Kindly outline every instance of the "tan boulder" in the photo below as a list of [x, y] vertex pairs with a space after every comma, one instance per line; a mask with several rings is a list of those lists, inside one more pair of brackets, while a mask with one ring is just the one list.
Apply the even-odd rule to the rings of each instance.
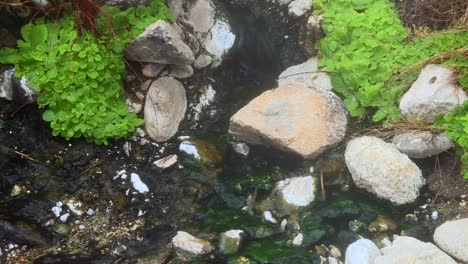
[[321, 89], [314, 89], [303, 83], [291, 82], [291, 83], [263, 93], [240, 110], [231, 118], [229, 132], [240, 140], [252, 144], [271, 146], [285, 151], [294, 152], [307, 159], [315, 158], [326, 150], [336, 145], [343, 140], [346, 131], [347, 119], [347, 114], [339, 97], [332, 92]]

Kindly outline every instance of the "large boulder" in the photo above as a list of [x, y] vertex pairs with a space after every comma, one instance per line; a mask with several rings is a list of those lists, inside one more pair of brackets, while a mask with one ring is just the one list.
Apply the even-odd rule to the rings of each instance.
[[463, 262], [464, 263], [468, 263], [468, 218], [451, 221], [443, 224], [436, 229], [434, 235], [434, 240], [437, 245], [443, 250], [453, 257]]
[[307, 159], [313, 159], [328, 149], [335, 146], [344, 139], [347, 123], [347, 113], [339, 97], [330, 91], [311, 88], [302, 83], [295, 82], [263, 93], [237, 112], [231, 119], [229, 132], [242, 141], [251, 144], [271, 146], [286, 151], [294, 152]]
[[148, 26], [143, 33], [142, 33], [127, 46], [126, 53], [126, 57], [131, 60], [164, 64], [188, 65], [193, 63], [195, 59], [192, 50], [183, 42], [174, 25], [171, 24], [163, 20], [160, 20]]
[[178, 231], [176, 236], [172, 240], [172, 245], [176, 253], [180, 260], [185, 261], [189, 261], [195, 258], [209, 253], [215, 249], [209, 242], [195, 237], [186, 232], [182, 231]]
[[465, 100], [467, 100], [467, 96], [462, 87], [458, 85], [454, 80], [456, 79], [455, 73], [441, 65], [431, 64], [424, 67], [418, 78], [408, 91], [403, 96], [400, 102], [400, 110], [407, 119], [422, 120], [428, 123], [433, 122], [436, 116], [440, 114], [445, 114], [450, 112], [457, 106], [462, 105]]
[[421, 170], [409, 159], [407, 155], [400, 153], [393, 144], [384, 142], [383, 140], [375, 137], [363, 136], [365, 137], [355, 138], [348, 143], [345, 153], [345, 160], [348, 168], [357, 187], [362, 188], [376, 195], [381, 198], [386, 199], [397, 205], [400, 205], [413, 202], [419, 195], [420, 188], [424, 185], [424, 179]]
[[318, 57], [312, 57], [307, 61], [301, 64], [289, 67], [281, 73], [278, 79], [278, 86], [281, 86], [289, 84], [293, 82], [300, 82], [312, 87], [314, 87], [318, 89], [322, 89], [331, 91], [332, 89], [330, 76], [326, 72], [320, 71], [318, 67], [319, 61]]
[[393, 144], [397, 147], [399, 151], [413, 158], [425, 158], [439, 154], [448, 150], [453, 147], [453, 143], [451, 141], [446, 135], [445, 133], [434, 134], [429, 131], [409, 131], [394, 136], [393, 140]]
[[400, 236], [394, 240], [392, 244], [381, 249], [383, 256], [378, 256], [375, 260], [374, 264], [400, 264], [404, 263], [419, 264], [457, 264], [453, 259], [431, 243], [425, 243], [414, 238], [410, 237]]
[[382, 254], [379, 249], [371, 240], [367, 239], [359, 239], [348, 246], [346, 250], [345, 264], [373, 264], [376, 258]]
[[290, 214], [298, 211], [304, 208], [309, 205], [315, 200], [316, 196], [317, 189], [316, 180], [311, 176], [306, 176], [304, 177], [296, 177], [280, 181], [276, 184], [272, 195], [272, 199], [274, 202], [274, 208], [282, 214]]
[[177, 133], [179, 124], [184, 118], [187, 106], [187, 101], [184, 87], [182, 85], [179, 81], [169, 77], [162, 77], [152, 83], [147, 94], [144, 110], [144, 118], [146, 131], [151, 138], [157, 142], [165, 142]]

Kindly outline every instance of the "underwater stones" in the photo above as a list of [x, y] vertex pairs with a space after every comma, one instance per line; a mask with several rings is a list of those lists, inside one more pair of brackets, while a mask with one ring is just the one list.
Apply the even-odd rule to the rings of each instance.
[[295, 17], [299, 17], [309, 12], [312, 7], [312, 0], [295, 0], [291, 2], [288, 7], [289, 11], [289, 15]]
[[173, 165], [177, 163], [178, 159], [178, 156], [174, 154], [173, 154], [155, 161], [154, 160], [153, 165], [161, 169], [164, 169], [172, 167]]
[[384, 142], [383, 140], [375, 137], [363, 136], [365, 137], [355, 138], [348, 143], [345, 153], [345, 161], [356, 186], [374, 194], [381, 198], [386, 199], [397, 205], [400, 205], [413, 202], [419, 195], [420, 188], [424, 185], [424, 179], [421, 170], [409, 159], [407, 155], [400, 153], [396, 147], [392, 144]]
[[278, 86], [286, 85], [296, 81], [307, 85], [314, 88], [318, 88], [331, 91], [332, 89], [330, 76], [326, 72], [320, 71], [318, 67], [319, 61], [318, 57], [315, 56], [303, 63], [298, 65], [292, 66], [283, 71], [280, 75], [278, 79]]
[[231, 254], [235, 254], [239, 249], [244, 235], [244, 231], [240, 230], [229, 230], [229, 231], [221, 233], [220, 237], [219, 248], [222, 253], [227, 255]]
[[461, 219], [447, 222], [437, 227], [434, 233], [434, 242], [444, 251], [453, 257], [463, 262], [464, 263], [468, 263], [468, 218], [463, 218], [465, 219]]
[[376, 258], [382, 254], [379, 249], [371, 240], [367, 239], [359, 239], [351, 244], [347, 247], [346, 252], [345, 264], [373, 264]]
[[311, 204], [315, 199], [316, 195], [315, 195], [317, 187], [315, 180], [312, 176], [307, 176], [303, 177], [296, 177], [277, 182], [273, 191], [272, 197], [274, 201], [274, 205], [276, 210], [283, 214], [290, 214], [298, 211]]
[[192, 51], [182, 40], [177, 31], [174, 25], [168, 23], [162, 20], [160, 20], [148, 26], [143, 33], [142, 33], [127, 46], [126, 53], [126, 57], [131, 60], [164, 64], [191, 65], [195, 59]]
[[184, 118], [187, 107], [187, 101], [184, 87], [182, 85], [179, 81], [169, 77], [162, 77], [152, 83], [147, 94], [144, 109], [144, 113], [145, 127], [146, 131], [151, 138], [157, 142], [162, 142], [166, 141], [172, 137], [177, 133], [179, 124]]
[[270, 146], [285, 151], [294, 152], [307, 159], [313, 159], [328, 149], [336, 145], [344, 139], [347, 123], [347, 113], [339, 97], [329, 91], [310, 88], [301, 83], [295, 82], [265, 92], [253, 100], [231, 117], [229, 133], [238, 139], [249, 144]]
[[411, 237], [399, 236], [394, 240], [392, 244], [381, 249], [383, 256], [378, 256], [375, 260], [375, 264], [399, 264], [403, 263], [426, 264], [455, 264], [456, 262], [449, 256], [441, 250], [431, 243], [426, 243]]
[[453, 71], [441, 65], [431, 64], [423, 68], [418, 78], [407, 92], [403, 96], [400, 102], [400, 109], [404, 117], [415, 120], [421, 120], [431, 124], [437, 115], [449, 113], [452, 110], [457, 106], [462, 105], [464, 101], [468, 98], [462, 87], [455, 82], [456, 77]]
[[195, 257], [207, 254], [214, 250], [214, 248], [209, 242], [195, 237], [186, 232], [182, 231], [178, 231], [176, 236], [173, 237], [172, 241], [172, 245], [175, 251], [177, 256], [183, 261], [189, 261]]
[[439, 154], [453, 147], [453, 143], [451, 141], [446, 135], [446, 133], [434, 134], [430, 131], [421, 131], [413, 130], [415, 131], [410, 131], [400, 134], [394, 136], [393, 142], [399, 151], [413, 158], [425, 158]]

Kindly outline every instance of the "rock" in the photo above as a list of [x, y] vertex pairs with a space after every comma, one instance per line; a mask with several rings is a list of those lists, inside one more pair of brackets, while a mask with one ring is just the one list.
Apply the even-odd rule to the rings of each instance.
[[316, 44], [324, 35], [322, 28], [323, 15], [313, 15], [308, 18], [307, 24], [299, 23], [297, 42], [300, 47], [304, 49], [304, 50], [308, 55], [312, 55], [317, 54]]
[[117, 7], [121, 9], [126, 9], [130, 7], [135, 7], [141, 5], [146, 5], [151, 1], [147, 0], [103, 0], [98, 0], [99, 3], [104, 5], [113, 6]]
[[273, 216], [271, 212], [269, 211], [265, 211], [263, 214], [263, 216], [266, 222], [272, 223], [273, 224], [277, 224], [278, 222]]
[[28, 102], [33, 102], [37, 96], [37, 92], [33, 89], [28, 86], [26, 77], [23, 77], [20, 79], [15, 78], [14, 73], [15, 75], [15, 68], [5, 70], [0, 77], [0, 98], [2, 98], [11, 101], [16, 101], [21, 103]]
[[293, 246], [298, 247], [302, 245], [304, 237], [302, 233], [300, 233], [294, 237], [292, 243]]
[[284, 5], [288, 4], [293, 0], [278, 0], [278, 1], [280, 5]]
[[218, 148], [214, 145], [206, 141], [202, 140], [195, 139], [192, 139], [181, 142], [179, 146], [179, 151], [189, 156], [199, 163], [205, 167], [206, 172], [210, 172], [215, 175], [218, 175], [222, 170], [221, 166], [224, 160], [223, 155]]
[[178, 160], [178, 156], [174, 154], [160, 159], [154, 162], [153, 161], [153, 165], [159, 168], [164, 169], [171, 167], [175, 164], [176, 164]]
[[215, 22], [215, 17], [216, 13], [215, 6], [211, 0], [195, 0], [189, 9], [187, 14], [187, 18], [193, 25], [194, 30], [199, 33], [206, 33], [214, 26]]
[[335, 146], [344, 139], [347, 123], [347, 114], [339, 97], [329, 91], [320, 90], [309, 88], [303, 84], [295, 82], [263, 93], [241, 109], [231, 118], [229, 132], [241, 141], [252, 144], [271, 146], [286, 151], [294, 152], [307, 159], [313, 159], [328, 149]]
[[224, 57], [229, 51], [233, 47], [236, 37], [232, 31], [230, 24], [227, 21], [220, 18], [217, 20], [215, 24], [211, 29], [209, 33], [202, 43], [206, 51], [215, 57], [212, 62], [212, 67], [216, 67], [220, 65]]
[[239, 249], [244, 235], [244, 231], [240, 230], [229, 230], [229, 231], [222, 233], [221, 233], [219, 245], [220, 251], [224, 254], [228, 255], [231, 254], [235, 254]]
[[145, 193], [149, 192], [149, 188], [147, 186], [141, 179], [139, 175], [135, 173], [131, 173], [131, 177], [130, 179], [133, 186], [135, 190], [139, 192], [140, 193]]
[[462, 105], [465, 100], [467, 100], [467, 96], [462, 87], [460, 86], [454, 81], [456, 77], [453, 71], [441, 65], [431, 64], [424, 67], [418, 78], [408, 91], [403, 96], [400, 102], [400, 109], [402, 113], [406, 118], [416, 120], [422, 120], [428, 123], [433, 122], [436, 116], [440, 114], [445, 114], [450, 112], [457, 106]]
[[409, 159], [407, 155], [400, 153], [394, 145], [375, 137], [363, 136], [365, 137], [355, 138], [348, 143], [345, 153], [345, 160], [348, 168], [357, 187], [362, 188], [376, 195], [381, 198], [386, 199], [397, 205], [400, 205], [413, 202], [419, 195], [420, 188], [424, 185], [424, 179], [421, 170]]
[[299, 17], [304, 15], [310, 11], [312, 7], [312, 1], [310, 0], [294, 0], [289, 4], [288, 9], [289, 15], [295, 17]]
[[177, 20], [180, 16], [184, 14], [183, 3], [183, 1], [177, 0], [168, 0], [167, 3], [168, 6], [175, 20]]
[[397, 228], [397, 224], [396, 226], [395, 222], [390, 219], [383, 216], [378, 216], [376, 220], [369, 224], [368, 229], [371, 232], [378, 232], [395, 231]]
[[195, 237], [186, 232], [182, 231], [178, 231], [176, 236], [172, 240], [172, 245], [178, 257], [183, 261], [189, 261], [195, 257], [207, 254], [214, 250], [213, 246], [211, 246], [209, 242]]
[[126, 102], [127, 108], [130, 113], [134, 113], [137, 114], [141, 112], [143, 108], [143, 104], [136, 100], [132, 98], [126, 98]]
[[14, 89], [13, 87], [14, 69], [8, 69], [3, 72], [0, 77], [0, 98], [2, 98], [11, 101], [13, 100], [13, 95]]
[[301, 64], [289, 67], [281, 73], [278, 79], [278, 86], [282, 86], [296, 82], [304, 83], [305, 85], [330, 91], [332, 90], [331, 81], [330, 76], [325, 72], [320, 71], [318, 67], [319, 62], [318, 57], [313, 57], [305, 62]]
[[347, 247], [346, 252], [345, 264], [374, 264], [375, 259], [382, 254], [378, 248], [371, 240], [367, 239], [359, 239], [351, 244]]
[[439, 154], [448, 150], [453, 147], [453, 143], [451, 141], [446, 135], [445, 133], [435, 134], [429, 131], [409, 131], [404, 133], [396, 135], [393, 139], [393, 144], [395, 144], [398, 150], [403, 153], [413, 158], [425, 158]]
[[148, 64], [142, 68], [142, 74], [146, 77], [150, 78], [154, 78], [158, 76], [161, 71], [163, 70], [166, 65], [162, 64], [152, 63], [150, 63]]
[[163, 142], [168, 140], [177, 133], [179, 124], [183, 120], [187, 106], [187, 101], [184, 87], [182, 85], [179, 81], [169, 77], [162, 77], [152, 83], [147, 95], [145, 104], [144, 113], [145, 125], [146, 131], [151, 138], [157, 142]]
[[307, 176], [303, 177], [296, 177], [277, 182], [272, 194], [273, 199], [275, 208], [282, 214], [290, 214], [299, 211], [309, 205], [315, 200], [317, 188], [315, 179], [311, 176]]
[[212, 60], [211, 56], [205, 54], [201, 54], [195, 61], [194, 63], [194, 67], [197, 69], [205, 68], [211, 64]]
[[195, 60], [191, 49], [182, 41], [175, 26], [163, 20], [160, 20], [148, 26], [143, 33], [142, 33], [126, 47], [126, 57], [131, 60], [164, 64], [191, 65]]
[[180, 79], [188, 78], [192, 76], [193, 76], [194, 72], [193, 68], [189, 65], [171, 65], [170, 68], [171, 73], [170, 74], [174, 77]]
[[461, 219], [447, 222], [437, 227], [434, 233], [434, 242], [444, 251], [453, 257], [459, 260], [464, 263], [468, 263], [468, 218], [463, 218], [465, 219]]
[[232, 145], [233, 149], [235, 152], [244, 156], [248, 156], [249, 152], [250, 152], [250, 148], [247, 144], [243, 143], [233, 143]]
[[194, 113], [193, 116], [193, 120], [198, 121], [201, 115], [208, 106], [215, 100], [216, 92], [212, 87], [211, 85], [207, 85], [203, 90], [202, 93], [199, 98], [199, 102], [192, 108]]
[[375, 264], [399, 264], [403, 263], [422, 264], [457, 264], [453, 259], [431, 243], [425, 243], [414, 238], [410, 237], [400, 236], [394, 240], [391, 246], [388, 246], [381, 249], [383, 256], [378, 256], [375, 260]]

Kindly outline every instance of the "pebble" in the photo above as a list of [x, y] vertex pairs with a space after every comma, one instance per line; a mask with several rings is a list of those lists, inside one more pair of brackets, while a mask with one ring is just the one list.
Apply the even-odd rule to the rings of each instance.
[[89, 208], [86, 213], [87, 213], [88, 216], [91, 216], [95, 214], [94, 210], [90, 208]]
[[431, 217], [433, 220], [437, 220], [438, 218], [438, 212], [437, 211], [433, 211], [431, 215]]
[[303, 235], [302, 233], [298, 233], [300, 234], [296, 235], [296, 238], [295, 236], [292, 242], [293, 246], [301, 246], [303, 242]]
[[67, 221], [70, 216], [70, 213], [66, 213], [60, 216], [60, 221], [65, 222]]
[[131, 181], [135, 190], [136, 190], [140, 193], [144, 193], [149, 192], [149, 189], [146, 184], [142, 182], [139, 175], [135, 173], [131, 173]]
[[266, 221], [274, 224], [278, 223], [279, 222], [275, 219], [270, 211], [265, 211], [263, 214], [264, 218]]
[[281, 230], [284, 231], [285, 231], [287, 223], [288, 223], [286, 219], [283, 219], [280, 225]]

